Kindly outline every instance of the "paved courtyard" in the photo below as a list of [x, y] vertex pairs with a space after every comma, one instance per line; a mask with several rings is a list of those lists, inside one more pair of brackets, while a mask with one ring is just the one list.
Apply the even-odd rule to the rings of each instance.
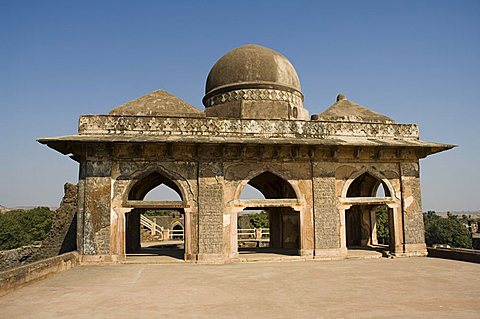
[[478, 298], [480, 283], [480, 264], [430, 258], [407, 258], [383, 259], [357, 259], [334, 261], [295, 261], [242, 263], [222, 265], [160, 264], [141, 264], [81, 266], [27, 286], [0, 298], [0, 318], [6, 318], [424, 318], [480, 318], [480, 305]]

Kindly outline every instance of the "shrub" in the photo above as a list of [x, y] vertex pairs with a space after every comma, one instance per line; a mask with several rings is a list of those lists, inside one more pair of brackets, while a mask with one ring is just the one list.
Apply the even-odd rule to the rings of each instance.
[[0, 214], [0, 250], [6, 250], [32, 244], [36, 241], [40, 241], [45, 238], [52, 225], [52, 221], [54, 213], [47, 207], [38, 207], [30, 210], [15, 210]]

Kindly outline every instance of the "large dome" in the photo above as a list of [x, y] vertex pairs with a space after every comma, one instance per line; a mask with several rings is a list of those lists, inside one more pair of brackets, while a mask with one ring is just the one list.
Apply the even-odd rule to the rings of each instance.
[[219, 59], [212, 68], [207, 78], [205, 94], [209, 95], [217, 91], [224, 91], [229, 88], [236, 87], [249, 87], [280, 88], [300, 92], [300, 82], [297, 74], [293, 66], [287, 58], [275, 51], [265, 47], [257, 45], [245, 45], [229, 52]]
[[[303, 101], [299, 79], [295, 69], [288, 59], [279, 53], [266, 47], [250, 44], [234, 49], [220, 58], [211, 69], [207, 78], [203, 104], [208, 108], [235, 101], [257, 101], [284, 102], [295, 108], [302, 107]], [[222, 115], [223, 111], [216, 108], [215, 114]]]

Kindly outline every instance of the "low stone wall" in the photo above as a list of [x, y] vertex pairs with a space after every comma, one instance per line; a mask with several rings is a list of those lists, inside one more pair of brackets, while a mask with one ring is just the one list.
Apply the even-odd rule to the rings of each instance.
[[0, 297], [15, 289], [19, 288], [33, 281], [42, 279], [52, 274], [70, 269], [78, 264], [78, 252], [70, 252], [68, 253], [46, 259], [8, 270], [0, 272]]
[[431, 248], [427, 248], [428, 252], [428, 257], [433, 257], [446, 259], [450, 259], [464, 261], [478, 263], [480, 263], [480, 250], [467, 249], [455, 248]]
[[31, 257], [38, 253], [42, 245], [29, 245], [27, 246], [23, 246], [15, 249], [0, 251], [0, 272], [11, 268], [17, 267], [30, 262]]

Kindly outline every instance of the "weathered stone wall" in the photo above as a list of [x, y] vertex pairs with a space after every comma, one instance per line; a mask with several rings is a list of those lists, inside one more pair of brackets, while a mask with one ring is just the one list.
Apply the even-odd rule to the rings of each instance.
[[405, 250], [407, 251], [425, 251], [425, 238], [422, 208], [421, 203], [421, 197], [419, 173], [419, 164], [417, 163], [400, 163], [401, 171], [402, 193], [404, 220]]
[[[291, 206], [300, 216], [300, 235], [302, 255], [317, 253], [323, 256], [342, 256], [344, 230], [342, 224], [342, 191], [346, 188], [345, 184], [354, 174], [369, 171], [375, 176], [388, 180], [392, 194], [386, 202], [396, 209], [396, 224], [401, 235], [396, 242], [403, 244], [401, 200], [402, 194], [399, 168], [400, 163], [410, 162], [417, 157], [413, 150], [378, 149], [367, 147], [311, 147], [307, 145], [211, 144], [189, 144], [119, 143], [114, 145], [102, 144], [95, 148], [95, 156], [89, 156], [83, 165], [80, 183], [81, 193], [79, 210], [83, 209], [82, 226], [78, 233], [82, 235], [84, 254], [109, 255], [122, 255], [124, 248], [123, 217], [132, 208], [128, 206], [128, 193], [132, 186], [153, 172], [158, 172], [174, 182], [180, 188], [185, 213], [186, 249], [191, 260], [228, 260], [235, 257], [236, 214], [243, 209], [238, 200], [244, 185], [257, 175], [267, 171], [277, 175], [291, 184], [297, 194], [298, 202]], [[406, 175], [401, 181], [411, 189], [415, 189], [415, 179], [408, 179]], [[413, 240], [419, 244], [423, 239], [419, 237]], [[421, 228], [415, 220], [416, 231]]]
[[111, 178], [112, 162], [108, 159], [112, 151], [104, 145], [92, 145], [87, 150], [87, 155], [89, 152], [94, 155], [87, 157], [80, 167], [79, 200], [79, 210], [78, 229], [77, 233], [80, 238], [78, 250], [82, 254], [110, 254], [110, 219], [111, 197]]
[[44, 259], [68, 252], [76, 250], [76, 222], [78, 194], [78, 189], [77, 185], [66, 183], [64, 186], [64, 196], [59, 208], [55, 212], [52, 224], [52, 227], [47, 236], [42, 242], [40, 251], [35, 255], [34, 260]]
[[41, 244], [37, 245], [33, 245], [23, 246], [15, 249], [0, 251], [0, 268], [2, 271], [5, 270], [23, 265], [32, 262], [32, 258], [36, 255], [41, 248]]
[[313, 163], [313, 186], [314, 192], [313, 197], [315, 228], [315, 249], [336, 249], [340, 248], [340, 218], [339, 211], [337, 207], [338, 202], [335, 194], [336, 192], [336, 182], [335, 175], [336, 163], [326, 162], [322, 163]]
[[223, 168], [220, 162], [199, 162], [199, 188], [198, 192], [199, 208], [199, 233], [199, 259], [223, 259], [225, 254], [224, 247], [224, 219], [223, 215], [224, 211], [223, 184]]

